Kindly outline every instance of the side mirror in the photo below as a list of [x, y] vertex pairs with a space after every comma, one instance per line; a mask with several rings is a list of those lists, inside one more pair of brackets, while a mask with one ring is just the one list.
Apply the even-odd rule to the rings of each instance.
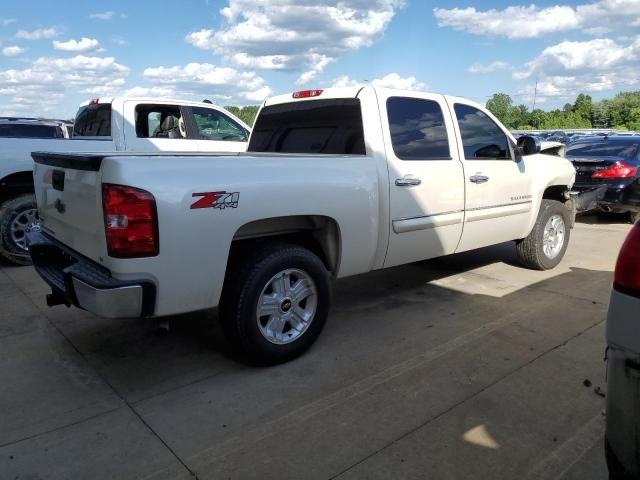
[[535, 137], [526, 135], [521, 137], [517, 139], [516, 154], [518, 155], [525, 156], [540, 153], [541, 149], [541, 142]]

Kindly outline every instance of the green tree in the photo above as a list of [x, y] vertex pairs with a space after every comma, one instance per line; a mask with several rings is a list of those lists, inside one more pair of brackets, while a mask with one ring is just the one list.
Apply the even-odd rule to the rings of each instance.
[[577, 113], [581, 118], [588, 119], [590, 123], [591, 121], [593, 106], [592, 98], [588, 95], [583, 94], [579, 94], [573, 106], [573, 111]]
[[609, 102], [607, 100], [603, 100], [594, 104], [592, 110], [591, 121], [593, 128], [609, 128], [611, 125], [611, 118]]
[[512, 128], [513, 118], [512, 116], [513, 112], [513, 100], [508, 94], [502, 93], [495, 93], [486, 103], [486, 108], [498, 118], [502, 123], [508, 127]]
[[259, 106], [245, 106], [241, 107], [235, 106], [225, 106], [226, 111], [227, 110], [251, 127], [253, 126], [257, 113], [259, 109]]

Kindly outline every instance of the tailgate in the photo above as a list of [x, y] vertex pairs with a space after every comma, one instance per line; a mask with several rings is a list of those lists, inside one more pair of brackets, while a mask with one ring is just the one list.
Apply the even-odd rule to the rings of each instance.
[[35, 162], [34, 171], [34, 181], [40, 219], [43, 231], [70, 248], [94, 260], [104, 255], [106, 250], [103, 217], [102, 213], [101, 176], [100, 168], [104, 155], [96, 154], [67, 154], [34, 152], [32, 156]]

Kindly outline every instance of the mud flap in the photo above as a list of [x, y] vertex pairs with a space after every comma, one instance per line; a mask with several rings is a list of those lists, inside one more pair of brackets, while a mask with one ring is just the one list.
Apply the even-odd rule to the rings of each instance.
[[602, 201], [606, 193], [608, 187], [604, 185], [589, 190], [577, 191], [571, 191], [570, 194], [574, 202], [577, 213], [579, 213], [591, 210], [597, 209], [599, 201]]

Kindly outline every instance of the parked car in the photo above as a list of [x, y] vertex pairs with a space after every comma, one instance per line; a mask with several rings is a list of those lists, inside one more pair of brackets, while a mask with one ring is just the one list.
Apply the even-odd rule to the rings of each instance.
[[59, 120], [51, 120], [35, 118], [15, 117], [0, 117], [0, 138], [39, 138], [44, 139], [59, 138], [70, 138], [70, 131], [69, 126], [74, 125], [70, 122]]
[[[16, 264], [28, 264], [30, 260], [25, 241], [25, 233], [38, 226], [32, 174], [33, 166], [31, 152], [41, 150], [53, 152], [88, 151], [102, 152], [111, 151], [143, 152], [166, 151], [201, 152], [238, 152], [246, 150], [250, 128], [240, 120], [224, 109], [209, 103], [204, 103], [138, 98], [117, 97], [97, 99], [84, 103], [77, 112], [71, 140], [64, 140], [68, 124], [26, 119], [0, 120], [0, 258]], [[12, 137], [1, 134], [11, 132], [17, 134]], [[31, 133], [29, 137], [17, 133]]]
[[104, 154], [34, 153], [36, 192], [43, 231], [29, 234], [30, 250], [36, 270], [53, 289], [47, 304], [75, 305], [105, 317], [161, 317], [219, 306], [222, 325], [232, 343], [254, 361], [267, 364], [289, 360], [303, 353], [317, 338], [327, 318], [331, 301], [331, 276], [338, 278], [514, 240], [523, 266], [549, 270], [561, 261], [568, 245], [574, 214], [569, 193], [576, 173], [566, 159], [544, 154], [534, 140], [524, 136], [517, 144], [506, 128], [485, 108], [462, 98], [368, 87], [303, 91], [268, 99], [260, 109], [246, 154], [200, 156]]
[[602, 198], [596, 203], [596, 208], [609, 212], [629, 212], [630, 218], [634, 223], [639, 219], [640, 205], [640, 176], [638, 170], [640, 166], [640, 137], [628, 136], [593, 136], [576, 141], [568, 146], [566, 156], [573, 164], [576, 170], [576, 182], [573, 190], [580, 191], [586, 191], [605, 186]]
[[628, 235], [620, 251], [615, 270], [613, 287], [610, 299], [606, 329], [607, 349], [607, 379], [605, 452], [611, 480], [634, 479], [640, 478], [640, 446], [638, 442], [640, 438], [640, 330], [638, 326], [638, 311], [640, 311], [640, 224], [636, 224]]

